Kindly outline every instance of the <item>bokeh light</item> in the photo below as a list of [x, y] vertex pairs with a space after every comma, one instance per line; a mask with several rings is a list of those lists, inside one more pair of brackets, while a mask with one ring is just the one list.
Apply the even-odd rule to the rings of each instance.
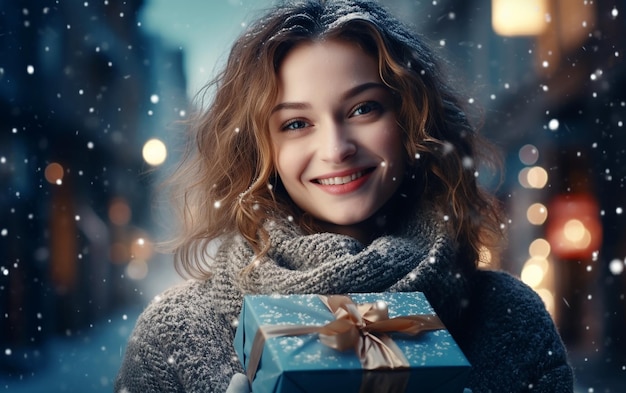
[[114, 198], [111, 202], [108, 209], [109, 220], [114, 224], [118, 226], [122, 226], [127, 225], [130, 221], [132, 216], [132, 212], [130, 207], [126, 201], [122, 198]]
[[614, 275], [620, 275], [623, 271], [624, 269], [624, 265], [626, 262], [619, 259], [613, 259], [609, 264], [609, 268], [610, 272]]
[[551, 249], [550, 243], [546, 239], [538, 238], [531, 243], [529, 247], [529, 255], [532, 257], [537, 257], [546, 258], [550, 255]]
[[543, 269], [539, 265], [532, 263], [527, 262], [524, 266], [521, 273], [521, 277], [522, 281], [531, 287], [535, 288], [539, 286], [543, 280], [545, 273]]
[[589, 232], [585, 226], [580, 220], [576, 219], [572, 219], [567, 221], [564, 225], [563, 230], [563, 234], [566, 240], [572, 243], [579, 248], [586, 248], [590, 241], [590, 237]]
[[530, 223], [534, 225], [542, 225], [546, 220], [548, 216], [548, 211], [544, 204], [538, 203], [533, 203], [527, 210], [527, 218]]
[[165, 144], [161, 140], [154, 138], [147, 141], [144, 145], [142, 151], [143, 159], [150, 165], [154, 166], [158, 166], [164, 163], [166, 159], [167, 155], [167, 149]]
[[148, 266], [146, 261], [138, 259], [132, 259], [126, 268], [126, 273], [128, 277], [134, 280], [139, 280], [143, 279], [147, 276], [148, 272]]
[[53, 162], [46, 166], [44, 173], [45, 178], [49, 183], [58, 185], [62, 184], [62, 182], [64, 175], [64, 169], [59, 163]]
[[145, 235], [141, 235], [141, 236], [137, 238], [132, 242], [130, 247], [131, 253], [131, 257], [134, 259], [140, 259], [146, 261], [152, 257], [154, 248], [152, 243]]
[[538, 161], [539, 155], [538, 150], [536, 146], [529, 144], [527, 144], [520, 148], [518, 155], [521, 162], [526, 165], [534, 165]]
[[546, 235], [554, 254], [562, 258], [573, 259], [591, 257], [592, 252], [600, 247], [602, 239], [602, 226], [600, 220], [600, 209], [594, 197], [586, 194], [566, 194], [555, 197], [549, 206], [550, 216], [547, 223]]
[[536, 166], [529, 169], [527, 176], [528, 183], [531, 188], [540, 189], [544, 188], [547, 183], [548, 179], [548, 174], [544, 167]]
[[548, 174], [546, 170], [542, 167], [538, 166], [532, 167], [526, 167], [521, 170], [518, 175], [518, 181], [524, 188], [541, 189], [545, 187], [548, 181]]
[[521, 1], [515, 0], [492, 0], [492, 27], [497, 34], [504, 36], [519, 36], [540, 35], [547, 27], [546, 16], [547, 10], [547, 5], [545, 0], [525, 0]]
[[524, 167], [518, 174], [518, 181], [522, 187], [527, 188], [531, 188], [531, 187], [528, 181], [528, 173], [530, 169], [529, 167]]

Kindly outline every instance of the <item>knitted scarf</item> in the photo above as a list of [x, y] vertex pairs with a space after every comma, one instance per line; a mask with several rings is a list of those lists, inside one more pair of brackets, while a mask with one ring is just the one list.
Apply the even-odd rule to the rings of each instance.
[[[324, 294], [387, 291], [423, 291], [436, 312], [453, 335], [473, 366], [468, 384], [475, 392], [526, 392], [531, 385], [533, 392], [572, 392], [572, 375], [562, 343], [541, 299], [520, 281], [503, 273], [478, 271], [470, 278], [458, 268], [455, 242], [447, 236], [443, 219], [431, 210], [413, 216], [393, 232], [364, 245], [346, 236], [327, 233], [306, 235], [288, 220], [277, 219], [267, 224], [273, 245], [266, 258], [249, 271], [245, 269], [255, 258], [253, 251], [241, 237], [234, 236], [224, 240], [216, 255], [212, 269], [215, 273], [211, 280], [185, 283], [168, 291], [144, 311], [129, 342], [116, 384], [116, 391], [169, 392], [225, 392], [232, 374], [243, 371], [234, 354], [231, 343], [243, 295], [251, 293], [313, 293]], [[474, 301], [468, 306], [471, 281]]]
[[[431, 210], [421, 210], [393, 233], [378, 238], [370, 244], [365, 246], [353, 238], [333, 233], [304, 234], [295, 224], [286, 219], [276, 219], [266, 224], [272, 246], [266, 258], [257, 261], [251, 248], [241, 236], [234, 236], [222, 243], [215, 257], [213, 284], [213, 299], [225, 315], [235, 315], [239, 312], [242, 294], [340, 294], [364, 292], [382, 292], [419, 291], [424, 293], [444, 323], [454, 322], [467, 302], [469, 278], [464, 276], [456, 263], [456, 251], [454, 242], [446, 232], [444, 219]], [[253, 267], [247, 272], [243, 271], [252, 263]]]

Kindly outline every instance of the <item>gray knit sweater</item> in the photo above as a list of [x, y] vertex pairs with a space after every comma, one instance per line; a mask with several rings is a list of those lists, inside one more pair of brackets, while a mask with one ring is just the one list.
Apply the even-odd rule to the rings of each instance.
[[214, 277], [206, 281], [191, 281], [170, 289], [155, 299], [140, 316], [125, 352], [125, 357], [115, 384], [115, 392], [225, 392], [232, 375], [243, 370], [234, 352], [232, 344], [243, 295], [249, 293], [309, 293], [324, 294], [393, 291], [421, 291], [425, 294], [454, 337], [472, 365], [468, 386], [474, 392], [573, 392], [573, 378], [564, 347], [552, 321], [539, 297], [519, 280], [503, 272], [479, 271], [468, 276], [455, 267], [456, 255], [453, 244], [447, 237], [440, 220], [422, 215], [394, 234], [380, 237], [366, 247], [350, 237], [327, 233], [304, 235], [287, 220], [268, 224], [273, 246], [267, 258], [246, 275], [241, 270], [255, 260], [253, 252], [241, 237], [233, 236], [221, 244], [213, 265]]

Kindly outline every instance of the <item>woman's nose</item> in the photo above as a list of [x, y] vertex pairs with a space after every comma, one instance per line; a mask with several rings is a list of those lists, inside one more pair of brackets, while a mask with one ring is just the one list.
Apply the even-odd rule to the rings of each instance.
[[332, 122], [321, 132], [322, 142], [320, 145], [321, 152], [323, 160], [334, 163], [341, 163], [355, 154], [357, 150], [357, 144], [351, 137], [348, 128], [340, 123], [336, 122]]

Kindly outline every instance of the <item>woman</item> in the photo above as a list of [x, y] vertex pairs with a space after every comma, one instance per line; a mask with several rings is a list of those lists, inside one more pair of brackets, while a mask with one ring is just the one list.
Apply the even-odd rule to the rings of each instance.
[[[182, 222], [172, 245], [180, 271], [197, 279], [166, 291], [143, 312], [130, 339], [116, 385], [116, 391], [224, 392], [234, 374], [243, 372], [231, 346], [243, 294], [352, 293], [356, 292], [423, 291], [473, 366], [467, 386], [474, 392], [572, 392], [573, 378], [564, 347], [542, 301], [527, 286], [504, 272], [477, 270], [482, 249], [495, 250], [502, 239], [501, 216], [496, 199], [477, 185], [477, 167], [489, 151], [462, 108], [462, 100], [442, 74], [440, 62], [426, 44], [376, 3], [361, 0], [331, 1], [316, 0], [285, 4], [272, 9], [235, 42], [225, 69], [211, 86], [216, 96], [192, 124], [193, 142], [171, 185]], [[216, 253], [209, 255], [213, 242], [219, 243]]]

